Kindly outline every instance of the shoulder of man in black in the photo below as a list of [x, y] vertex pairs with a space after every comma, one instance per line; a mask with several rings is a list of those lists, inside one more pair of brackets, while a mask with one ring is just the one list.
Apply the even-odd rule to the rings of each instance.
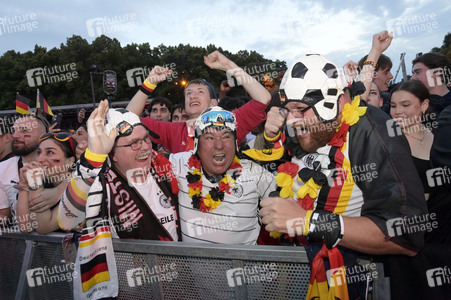
[[[364, 199], [361, 215], [370, 218], [379, 228], [388, 237], [387, 220], [398, 218], [410, 217], [427, 214], [427, 209], [422, 185], [412, 160], [409, 144], [398, 125], [387, 114], [375, 107], [368, 106], [367, 111], [354, 126], [350, 127], [349, 153], [351, 168], [371, 172], [369, 179], [356, 181], [357, 186], [362, 190]], [[410, 250], [417, 251], [422, 247], [424, 233], [420, 232], [416, 234], [392, 237], [392, 241]]]

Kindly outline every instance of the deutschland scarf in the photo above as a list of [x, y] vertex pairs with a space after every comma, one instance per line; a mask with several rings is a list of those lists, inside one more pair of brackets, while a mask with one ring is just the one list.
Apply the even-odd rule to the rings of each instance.
[[[132, 213], [120, 218], [113, 218], [117, 234], [122, 238], [137, 238], [163, 240], [174, 240], [161, 224], [145, 202], [139, 195], [118, 172], [111, 168], [106, 173], [100, 172], [91, 186], [86, 203], [86, 223], [79, 240], [76, 261], [76, 271], [80, 276], [80, 280], [74, 280], [74, 299], [96, 299], [112, 297], [118, 297], [118, 280], [116, 264], [111, 237], [111, 225], [109, 220], [107, 195], [111, 200], [128, 194], [129, 201], [123, 204], [129, 208], [134, 207], [137, 214]], [[154, 151], [152, 163], [151, 174], [160, 188], [170, 200], [172, 205], [177, 206], [177, 199], [178, 187], [169, 161], [162, 155]], [[119, 216], [121, 208], [111, 204], [115, 201], [110, 201], [110, 210], [111, 216]], [[79, 165], [81, 173], [89, 173], [89, 168]], [[109, 195], [107, 186], [114, 187]], [[130, 226], [135, 221], [139, 226]], [[143, 215], [139, 220], [139, 214]], [[122, 213], [128, 210], [123, 209]]]
[[[328, 168], [339, 168], [344, 170], [335, 179], [335, 184], [331, 187], [326, 184], [327, 180], [325, 175], [318, 169], [318, 165], [300, 169], [299, 164], [290, 162], [285, 163], [279, 166], [276, 180], [279, 187], [280, 198], [296, 198], [301, 206], [306, 210], [313, 210], [315, 201], [317, 209], [325, 209], [341, 215], [345, 206], [343, 202], [350, 197], [350, 193], [354, 184], [349, 161], [343, 154], [346, 147], [348, 129], [358, 122], [360, 117], [365, 114], [367, 107], [360, 107], [360, 96], [356, 96], [352, 102], [344, 105], [341, 124], [329, 144], [330, 148], [327, 155], [329, 159]], [[324, 243], [321, 249], [314, 258], [312, 262], [310, 284], [307, 299], [349, 299], [346, 280], [343, 257], [337, 248], [328, 249]], [[304, 183], [298, 190], [295, 195], [292, 190], [293, 182], [297, 178]], [[270, 154], [273, 160], [281, 159], [284, 151], [278, 151]], [[324, 262], [325, 259], [330, 261], [329, 280], [328, 284]], [[296, 236], [299, 243], [304, 246], [307, 241], [304, 236]], [[283, 235], [278, 232], [271, 232], [270, 235], [276, 239]], [[261, 155], [257, 156], [249, 152], [245, 154], [258, 160]], [[291, 241], [294, 239], [286, 236]], [[294, 162], [300, 161], [293, 159]]]

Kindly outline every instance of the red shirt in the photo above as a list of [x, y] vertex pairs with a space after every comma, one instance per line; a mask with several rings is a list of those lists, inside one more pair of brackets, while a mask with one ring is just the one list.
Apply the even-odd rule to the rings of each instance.
[[[159, 135], [161, 138], [153, 141], [165, 147], [172, 153], [184, 152], [193, 149], [193, 143], [190, 143], [189, 139], [193, 139], [188, 136], [188, 126], [186, 122], [176, 122], [174, 123], [162, 121], [158, 121], [149, 117], [145, 117], [140, 120], [150, 129]], [[244, 137], [261, 123], [266, 120], [266, 115], [265, 110], [267, 106], [255, 100], [250, 100], [250, 101], [238, 109], [234, 111], [236, 117], [237, 127], [237, 143], [240, 144]]]

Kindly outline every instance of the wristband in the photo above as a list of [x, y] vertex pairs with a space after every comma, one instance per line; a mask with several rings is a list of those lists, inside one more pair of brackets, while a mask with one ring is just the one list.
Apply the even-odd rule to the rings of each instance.
[[92, 166], [96, 167], [100, 167], [105, 161], [108, 155], [109, 154], [96, 154], [90, 151], [88, 147], [84, 153], [84, 157]]
[[280, 130], [279, 133], [273, 138], [269, 138], [266, 134], [266, 132], [264, 132], [264, 137], [266, 141], [270, 142], [274, 142], [280, 139], [281, 134]]
[[23, 186], [19, 185], [15, 185], [14, 188], [20, 191], [24, 191], [29, 192], [30, 190], [30, 188], [28, 187]]
[[153, 84], [148, 81], [148, 78], [146, 78], [146, 79], [143, 83], [139, 88], [139, 90], [146, 94], [146, 95], [150, 96], [153, 91], [156, 87], [158, 85]]
[[363, 62], [363, 65], [372, 65], [375, 69], [377, 65], [374, 61], [373, 61], [371, 61], [367, 60]]
[[311, 217], [309, 221], [308, 236], [314, 239], [320, 239], [324, 240], [327, 248], [330, 249], [338, 245], [342, 238], [344, 233], [344, 229], [343, 218], [341, 215], [335, 214], [329, 211], [320, 209], [312, 212]]

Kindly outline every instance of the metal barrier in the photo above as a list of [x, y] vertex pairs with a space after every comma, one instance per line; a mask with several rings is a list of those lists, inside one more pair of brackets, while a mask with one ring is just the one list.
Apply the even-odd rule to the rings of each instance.
[[[264, 246], [208, 245], [142, 240], [123, 240], [113, 239], [119, 282], [119, 299], [305, 299], [308, 288], [310, 270], [304, 247]], [[65, 260], [62, 244], [65, 234], [55, 234], [47, 235], [8, 233], [0, 236], [0, 287], [0, 299], [72, 299], [73, 264]]]

